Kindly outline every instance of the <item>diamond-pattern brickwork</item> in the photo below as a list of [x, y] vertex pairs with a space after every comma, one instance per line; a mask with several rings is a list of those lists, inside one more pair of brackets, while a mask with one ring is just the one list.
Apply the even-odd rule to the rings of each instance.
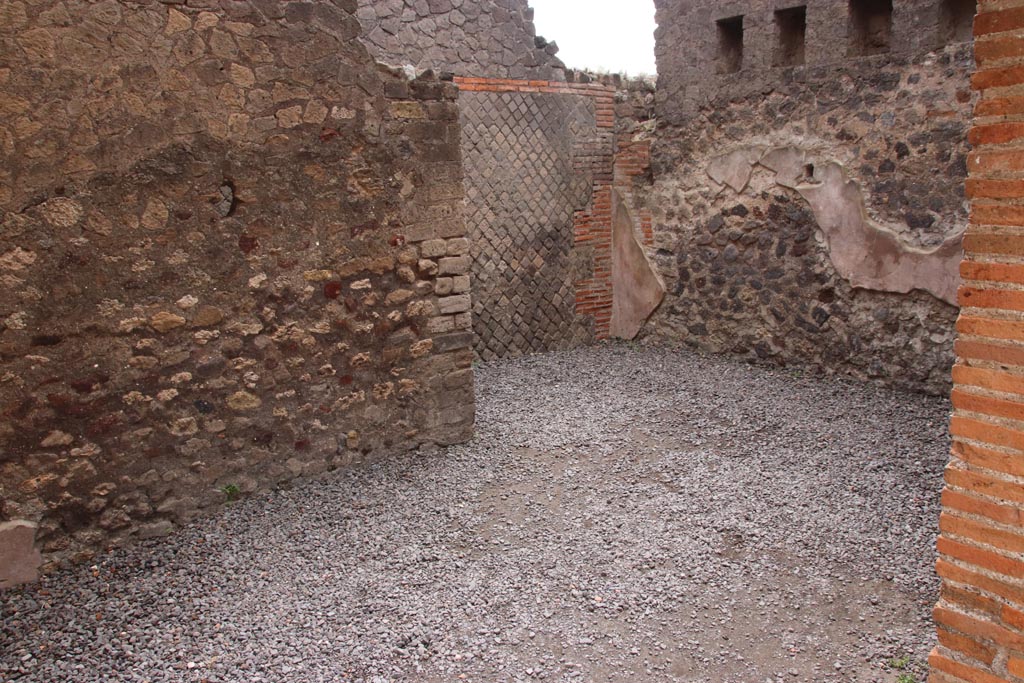
[[574, 262], [574, 214], [588, 207], [592, 197], [594, 176], [588, 157], [605, 145], [607, 135], [598, 129], [594, 98], [554, 93], [489, 92], [464, 92], [460, 95], [468, 227], [473, 251], [474, 326], [477, 354], [485, 360], [569, 348], [591, 340], [593, 328], [577, 318]]

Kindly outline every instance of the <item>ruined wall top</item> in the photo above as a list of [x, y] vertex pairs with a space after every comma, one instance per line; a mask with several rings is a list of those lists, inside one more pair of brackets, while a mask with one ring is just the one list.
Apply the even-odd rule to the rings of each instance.
[[564, 80], [564, 64], [554, 56], [558, 46], [537, 36], [533, 21], [533, 11], [524, 0], [360, 0], [357, 15], [363, 30], [362, 40], [373, 55], [384, 62], [399, 66], [410, 64], [417, 68], [452, 72], [458, 75], [503, 78], [535, 78], [549, 80]]
[[658, 22], [656, 55], [658, 67], [660, 99], [666, 114], [695, 109], [718, 95], [748, 96], [770, 88], [774, 84], [795, 79], [827, 77], [832, 70], [910, 59], [955, 44], [970, 42], [976, 0], [787, 0], [655, 0]]

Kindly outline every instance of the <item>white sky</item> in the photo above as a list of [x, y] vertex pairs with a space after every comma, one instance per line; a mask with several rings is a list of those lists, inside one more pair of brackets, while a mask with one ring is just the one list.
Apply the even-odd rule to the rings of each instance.
[[655, 7], [652, 0], [529, 0], [530, 6], [534, 8], [537, 34], [557, 43], [560, 49], [558, 56], [568, 67], [616, 72], [626, 72], [632, 76], [656, 73], [654, 54]]

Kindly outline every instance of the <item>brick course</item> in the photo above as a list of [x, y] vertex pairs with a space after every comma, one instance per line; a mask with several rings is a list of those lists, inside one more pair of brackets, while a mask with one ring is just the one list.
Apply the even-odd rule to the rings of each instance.
[[1024, 151], [1024, 125], [1014, 119], [1024, 112], [1024, 102], [1005, 90], [1024, 81], [1024, 39], [1014, 33], [1024, 26], [1024, 2], [1018, 0], [981, 1], [975, 27], [978, 70], [971, 82], [980, 95], [970, 140], [976, 147], [969, 157], [967, 189], [972, 201], [970, 225], [964, 241], [965, 257], [961, 270], [965, 283], [960, 292], [962, 310], [958, 321], [951, 430], [953, 445], [942, 502], [937, 570], [943, 581], [941, 599], [934, 612], [940, 642], [930, 658], [931, 681], [954, 683], [1006, 683], [1024, 678], [1024, 566], [1024, 394], [1024, 267], [1019, 260], [1024, 254]]

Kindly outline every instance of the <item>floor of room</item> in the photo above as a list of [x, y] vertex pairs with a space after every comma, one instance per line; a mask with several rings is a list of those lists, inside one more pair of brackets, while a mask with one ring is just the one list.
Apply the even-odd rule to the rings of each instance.
[[939, 588], [933, 570], [942, 474], [948, 452], [948, 401], [835, 378], [819, 378], [680, 351], [607, 345], [483, 365], [477, 373], [478, 427], [473, 443], [400, 456], [232, 503], [219, 513], [171, 536], [119, 550], [0, 597], [0, 681], [388, 682], [495, 681], [920, 682], [934, 633], [929, 614]]

